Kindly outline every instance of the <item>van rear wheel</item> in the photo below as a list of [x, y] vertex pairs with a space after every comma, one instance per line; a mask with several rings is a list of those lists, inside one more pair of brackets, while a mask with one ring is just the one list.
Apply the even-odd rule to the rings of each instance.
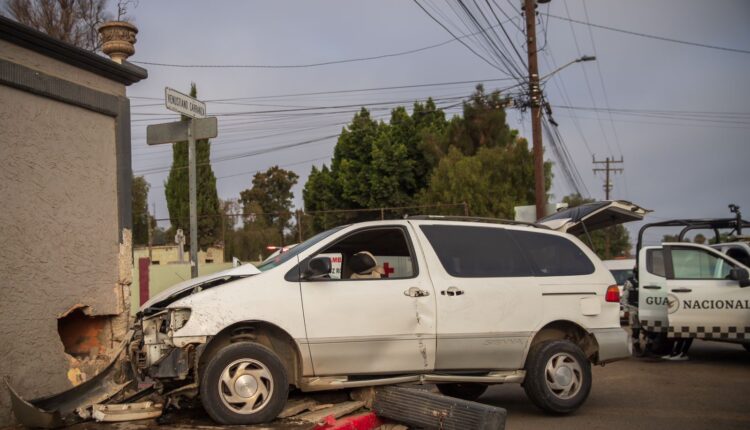
[[527, 359], [526, 374], [523, 386], [528, 397], [539, 408], [547, 412], [557, 414], [564, 414], [572, 412], [579, 408], [586, 400], [590, 392], [592, 381], [590, 363], [578, 346], [568, 340], [553, 340], [539, 343], [532, 348]]

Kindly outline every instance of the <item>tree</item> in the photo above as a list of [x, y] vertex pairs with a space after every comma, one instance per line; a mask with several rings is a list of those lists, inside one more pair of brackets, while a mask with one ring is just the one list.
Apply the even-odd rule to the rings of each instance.
[[107, 0], [6, 0], [3, 9], [12, 18], [23, 24], [43, 32], [52, 37], [87, 50], [94, 51], [99, 50], [101, 43], [97, 31], [100, 24], [111, 18], [106, 12]]
[[440, 142], [447, 126], [443, 112], [430, 99], [424, 103], [415, 103], [411, 116], [403, 106], [392, 110], [389, 123], [379, 122], [372, 119], [368, 110], [363, 108], [355, 114], [350, 124], [343, 129], [335, 148], [331, 167], [313, 168], [303, 191], [303, 197], [306, 211], [313, 213], [309, 233], [313, 233], [346, 222], [351, 222], [371, 218], [373, 214], [364, 211], [344, 213], [327, 213], [322, 211], [409, 206], [415, 203], [417, 194], [426, 186], [432, 169], [442, 155]]
[[514, 140], [516, 132], [510, 129], [506, 121], [506, 114], [504, 108], [506, 102], [499, 92], [495, 91], [489, 95], [485, 94], [483, 85], [479, 84], [468, 102], [463, 102], [463, 116], [454, 118], [449, 124], [447, 145], [459, 149], [464, 155], [471, 156], [477, 153], [480, 148], [486, 147], [490, 148], [498, 146], [503, 146]]
[[[198, 240], [199, 248], [205, 248], [216, 243], [220, 239], [221, 217], [215, 177], [210, 162], [210, 141], [206, 139], [196, 140], [197, 205], [198, 227]], [[189, 213], [188, 142], [178, 142], [173, 144], [173, 160], [169, 175], [165, 184], [165, 192], [172, 230], [182, 229], [186, 237], [186, 243], [190, 244]], [[191, 83], [190, 96], [196, 98], [198, 93], [195, 84]], [[183, 121], [188, 119], [183, 117]]]
[[[483, 146], [472, 156], [463, 155], [457, 147], [451, 147], [447, 156], [443, 158], [433, 172], [429, 185], [420, 195], [420, 202], [425, 205], [436, 204], [458, 204], [466, 202], [472, 215], [512, 219], [514, 215], [514, 206], [534, 203], [534, 177], [533, 156], [525, 139], [516, 138], [514, 142], [495, 147]], [[551, 184], [551, 163], [545, 163], [546, 188]]]
[[693, 242], [699, 244], [705, 244], [707, 240], [705, 236], [703, 234], [699, 233], [693, 238]]
[[143, 176], [134, 176], [132, 182], [132, 231], [133, 245], [148, 245], [148, 234], [149, 224], [153, 228], [156, 224], [153, 216], [148, 213], [148, 196], [150, 185]]
[[[291, 189], [298, 182], [298, 174], [284, 169], [274, 165], [265, 172], [259, 172], [254, 175], [251, 188], [240, 192], [240, 200], [243, 205], [246, 226], [260, 221], [267, 222], [267, 225], [275, 227], [282, 239], [285, 231], [289, 226], [289, 222], [292, 215], [292, 200], [294, 196]], [[252, 221], [247, 218], [247, 214], [255, 214], [256, 219]]]
[[[601, 259], [606, 260], [616, 257], [629, 256], [632, 245], [630, 241], [629, 234], [622, 224], [589, 232], [590, 242], [585, 233], [580, 237], [582, 241], [592, 247], [594, 251]], [[572, 194], [563, 198], [563, 202], [568, 204], [568, 207], [572, 208], [587, 203], [591, 203], [596, 200], [583, 198], [580, 194]], [[609, 252], [607, 252], [607, 240], [609, 240]]]

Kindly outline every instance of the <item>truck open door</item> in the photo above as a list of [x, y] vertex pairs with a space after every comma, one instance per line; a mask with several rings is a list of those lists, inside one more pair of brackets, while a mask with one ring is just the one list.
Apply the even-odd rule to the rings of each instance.
[[663, 250], [661, 246], [650, 246], [641, 248], [638, 258], [639, 271], [638, 276], [639, 287], [638, 308], [638, 319], [643, 329], [648, 332], [661, 335], [666, 334], [668, 326], [668, 300]]

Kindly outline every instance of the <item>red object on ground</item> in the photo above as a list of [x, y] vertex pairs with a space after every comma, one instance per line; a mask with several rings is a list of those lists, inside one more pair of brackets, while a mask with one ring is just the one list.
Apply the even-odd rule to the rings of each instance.
[[142, 305], [149, 300], [149, 293], [150, 289], [149, 282], [149, 275], [150, 259], [145, 257], [143, 258], [139, 258], [138, 264], [139, 270], [139, 299], [140, 305]]
[[376, 416], [374, 412], [368, 412], [362, 414], [344, 417], [338, 420], [335, 419], [332, 415], [327, 417], [326, 418], [323, 423], [319, 424], [315, 427], [315, 430], [371, 430], [383, 425], [383, 422]]

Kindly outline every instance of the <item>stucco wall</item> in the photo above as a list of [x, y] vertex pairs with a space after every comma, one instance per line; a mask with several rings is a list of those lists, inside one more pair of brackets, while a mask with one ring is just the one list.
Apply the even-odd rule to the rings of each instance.
[[[57, 318], [78, 305], [88, 306], [87, 312], [100, 315], [118, 315], [126, 311], [129, 299], [124, 292], [123, 279], [129, 278], [130, 263], [129, 246], [122, 247], [119, 240], [115, 136], [115, 118], [0, 85], [0, 263], [0, 379], [6, 376], [23, 397], [31, 398], [60, 391], [89, 376], [69, 371], [81, 363], [66, 354], [58, 333]], [[8, 395], [4, 387], [0, 391], [0, 425], [10, 419]], [[110, 327], [111, 332], [121, 332], [123, 327]], [[115, 345], [103, 345], [102, 354]]]

